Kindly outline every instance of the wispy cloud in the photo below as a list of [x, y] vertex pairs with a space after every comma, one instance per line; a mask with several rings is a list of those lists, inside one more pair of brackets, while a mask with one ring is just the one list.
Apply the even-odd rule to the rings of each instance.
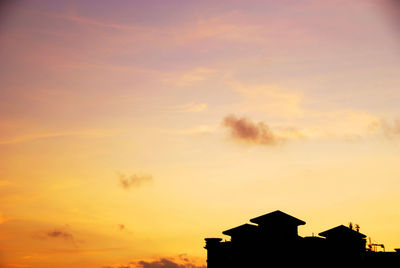
[[382, 126], [384, 132], [387, 137], [391, 138], [396, 137], [400, 137], [400, 120], [398, 119], [390, 123], [383, 121]]
[[306, 116], [306, 111], [303, 106], [304, 102], [304, 96], [297, 90], [283, 88], [277, 85], [267, 84], [250, 85], [239, 82], [227, 75], [224, 78], [224, 83], [230, 87], [238, 94], [242, 97], [242, 102], [238, 104], [236, 108], [242, 111], [249, 111], [266, 112], [271, 116], [282, 118], [300, 118]]
[[193, 21], [182, 27], [178, 35], [176, 35], [177, 42], [181, 44], [183, 43], [194, 42], [205, 39], [212, 40], [219, 40], [223, 41], [247, 43], [255, 42], [259, 42], [262, 38], [261, 32], [267, 30], [259, 26], [260, 25], [246, 23], [251, 19], [242, 12], [235, 10], [236, 11], [222, 13], [215, 16], [206, 17]]
[[142, 268], [205, 268], [205, 266], [197, 266], [193, 264], [189, 263], [180, 264], [176, 262], [173, 260], [165, 258], [162, 258], [162, 259], [155, 261], [150, 262], [142, 261], [138, 262], [139, 265], [135, 267]]
[[238, 118], [233, 115], [227, 115], [223, 120], [223, 126], [227, 127], [230, 131], [231, 137], [236, 140], [245, 142], [249, 143], [267, 145], [275, 145], [284, 140], [282, 137], [278, 137], [269, 127], [268, 125], [263, 122], [256, 123], [251, 120], [244, 117]]
[[374, 121], [373, 122], [370, 127], [371, 130], [375, 132], [377, 131], [382, 133], [385, 137], [389, 139], [400, 138], [400, 119], [389, 121], [385, 119], [382, 119]]
[[164, 79], [164, 82], [168, 84], [172, 84], [179, 87], [183, 87], [192, 86], [204, 81], [210, 79], [214, 77], [218, 74], [218, 71], [213, 69], [200, 67], [194, 69], [182, 72], [176, 72], [167, 74]]
[[54, 18], [65, 20], [72, 22], [78, 23], [84, 25], [88, 25], [100, 27], [105, 28], [115, 29], [122, 30], [132, 29], [136, 30], [138, 27], [131, 25], [113, 23], [109, 23], [93, 18], [81, 16], [71, 13], [62, 13], [42, 12], [34, 10], [23, 10], [23, 11], [31, 13], [38, 13], [41, 15]]
[[118, 175], [120, 183], [120, 184], [124, 189], [128, 189], [134, 187], [139, 187], [144, 183], [148, 183], [152, 181], [153, 179], [154, 178], [150, 175], [146, 174], [141, 175], [135, 174], [128, 176], [124, 174], [119, 173]]
[[[306, 138], [309, 139], [338, 139], [355, 141], [366, 135], [370, 124], [375, 121], [380, 120], [377, 116], [363, 109], [356, 109], [338, 106], [328, 106], [323, 109], [317, 109], [309, 104], [317, 103], [318, 100], [302, 91], [294, 88], [288, 88], [280, 85], [260, 84], [249, 84], [238, 81], [229, 74], [224, 77], [224, 83], [233, 89], [233, 91], [240, 95], [241, 101], [230, 107], [230, 109], [241, 113], [256, 113], [264, 115], [274, 123], [274, 130], [266, 133], [272, 132], [276, 136], [285, 140], [300, 139]], [[393, 134], [395, 128], [393, 124], [390, 126], [386, 126], [386, 132]], [[294, 128], [290, 125], [294, 122], [302, 124], [298, 128]], [[288, 126], [283, 126], [276, 122], [290, 122]], [[244, 125], [244, 121], [240, 122]]]
[[77, 131], [54, 132], [42, 133], [34, 134], [18, 136], [12, 138], [0, 140], [0, 145], [12, 144], [28, 142], [38, 140], [54, 138], [73, 136], [97, 136], [101, 137], [114, 135], [110, 131], [98, 130], [79, 130]]
[[73, 234], [69, 231], [63, 228], [57, 228], [55, 229], [54, 229], [46, 231], [40, 231], [33, 234], [33, 238], [41, 240], [54, 239], [59, 239], [64, 241], [69, 242], [75, 245], [76, 245], [76, 240]]
[[206, 268], [206, 266], [204, 265], [200, 265], [196, 264], [190, 260], [189, 259], [186, 254], [181, 254], [176, 258], [161, 258], [154, 260], [147, 260], [133, 261], [127, 264], [125, 264], [103, 266], [103, 268]]
[[161, 129], [160, 131], [167, 134], [181, 135], [185, 135], [204, 134], [209, 134], [215, 131], [217, 127], [218, 126], [212, 125], [197, 125], [199, 126], [187, 127], [189, 128], [171, 129]]
[[257, 122], [245, 117], [237, 117], [234, 115], [228, 115], [222, 120], [222, 125], [229, 130], [230, 136], [233, 140], [250, 144], [255, 144], [271, 146], [277, 145], [287, 141], [302, 140], [330, 140], [335, 139], [353, 143], [361, 141], [364, 136], [382, 134], [386, 137], [391, 139], [400, 137], [400, 120], [389, 123], [383, 120], [375, 120], [376, 116], [356, 111], [331, 111], [318, 116], [315, 121], [299, 128], [291, 126], [279, 125], [275, 124], [273, 128], [268, 124], [262, 121]]
[[193, 102], [194, 101], [187, 103], [179, 105], [169, 107], [167, 110], [172, 112], [191, 113], [196, 113], [201, 112], [207, 109], [208, 105], [205, 103], [201, 103]]
[[56, 230], [58, 229], [51, 231], [50, 231], [46, 233], [47, 236], [53, 238], [61, 238], [65, 240], [73, 240], [73, 235], [70, 233], [66, 231], [62, 230]]

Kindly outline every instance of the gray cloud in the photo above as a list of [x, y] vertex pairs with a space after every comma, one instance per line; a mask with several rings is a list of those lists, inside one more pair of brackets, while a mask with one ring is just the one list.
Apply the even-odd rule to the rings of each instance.
[[124, 189], [128, 189], [132, 187], [139, 187], [144, 183], [151, 182], [153, 179], [151, 175], [140, 175], [134, 174], [130, 176], [128, 176], [124, 174], [118, 174], [120, 182], [120, 184]]
[[46, 233], [46, 234], [48, 237], [57, 238], [61, 238], [67, 240], [73, 240], [73, 235], [70, 233], [66, 231], [60, 230], [54, 230]]
[[122, 266], [116, 266], [118, 267], [110, 266], [104, 266], [101, 268], [132, 268], [134, 267], [129, 265], [125, 266], [124, 265]]
[[[65, 241], [70, 242], [75, 245], [76, 245], [76, 240], [73, 234], [70, 232], [66, 230], [60, 229], [52, 229], [54, 230], [46, 231], [39, 231], [35, 233], [34, 233], [32, 237], [35, 239], [43, 240], [52, 239], [60, 239]], [[78, 241], [81, 242], [83, 241]]]
[[178, 256], [178, 258], [183, 263], [179, 263], [175, 261], [175, 258], [161, 258], [157, 260], [151, 261], [140, 261], [130, 262], [129, 264], [120, 266], [103, 266], [103, 268], [206, 268], [206, 266], [198, 266], [190, 262], [186, 254], [182, 254]]
[[161, 259], [156, 261], [149, 262], [141, 261], [137, 263], [139, 264], [138, 268], [205, 268], [205, 266], [197, 266], [191, 263], [179, 264], [170, 259], [164, 258]]
[[282, 137], [277, 137], [273, 131], [269, 128], [267, 124], [260, 122], [256, 123], [251, 120], [244, 117], [238, 118], [233, 115], [227, 115], [223, 120], [223, 126], [227, 127], [230, 131], [231, 137], [237, 140], [246, 142], [250, 143], [266, 145], [275, 145], [284, 140]]

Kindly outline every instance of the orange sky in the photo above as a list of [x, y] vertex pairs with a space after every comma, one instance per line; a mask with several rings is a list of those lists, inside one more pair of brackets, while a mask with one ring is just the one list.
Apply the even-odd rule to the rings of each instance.
[[249, 219], [278, 209], [306, 221], [306, 225], [299, 228], [301, 236], [315, 234], [340, 224], [359, 223], [362, 232], [390, 250], [400, 247], [400, 120], [400, 70], [399, 8], [394, 1], [379, 0], [223, 1], [59, 1], [11, 1], [0, 5], [0, 206], [0, 267], [20, 267], [168, 267], [174, 263], [193, 268], [205, 266], [206, 252], [203, 248], [205, 237], [222, 237], [222, 231], [243, 223]]

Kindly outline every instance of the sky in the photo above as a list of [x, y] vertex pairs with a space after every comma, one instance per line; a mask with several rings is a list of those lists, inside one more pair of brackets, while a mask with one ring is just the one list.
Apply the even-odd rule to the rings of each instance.
[[205, 267], [206, 254], [204, 237], [226, 238], [221, 232], [246, 222], [251, 218], [279, 209], [306, 222], [299, 230], [299, 235], [308, 236], [350, 222], [361, 225], [360, 231], [389, 250], [400, 247], [400, 105], [400, 4], [394, 0], [363, 0], [205, 1], [161, 0], [135, 1], [2, 1], [0, 10], [0, 267], [193, 268]]

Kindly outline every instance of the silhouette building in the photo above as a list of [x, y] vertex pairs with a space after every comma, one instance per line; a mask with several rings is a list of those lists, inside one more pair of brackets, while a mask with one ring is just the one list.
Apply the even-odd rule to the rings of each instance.
[[[298, 226], [305, 225], [303, 221], [278, 210], [249, 220], [251, 224], [247, 223], [222, 232], [223, 234], [231, 237], [230, 241], [224, 241], [220, 238], [205, 238], [207, 254], [207, 268], [254, 267], [294, 267], [294, 265], [303, 265], [307, 267], [346, 267], [351, 265], [355, 267], [400, 267], [400, 248], [393, 252], [384, 252], [384, 245], [378, 244], [369, 244], [367, 249], [366, 236], [359, 232], [359, 227], [354, 228], [341, 225], [320, 233], [316, 236], [302, 237], [298, 235]], [[376, 247], [381, 246], [383, 251], [377, 252]]]

